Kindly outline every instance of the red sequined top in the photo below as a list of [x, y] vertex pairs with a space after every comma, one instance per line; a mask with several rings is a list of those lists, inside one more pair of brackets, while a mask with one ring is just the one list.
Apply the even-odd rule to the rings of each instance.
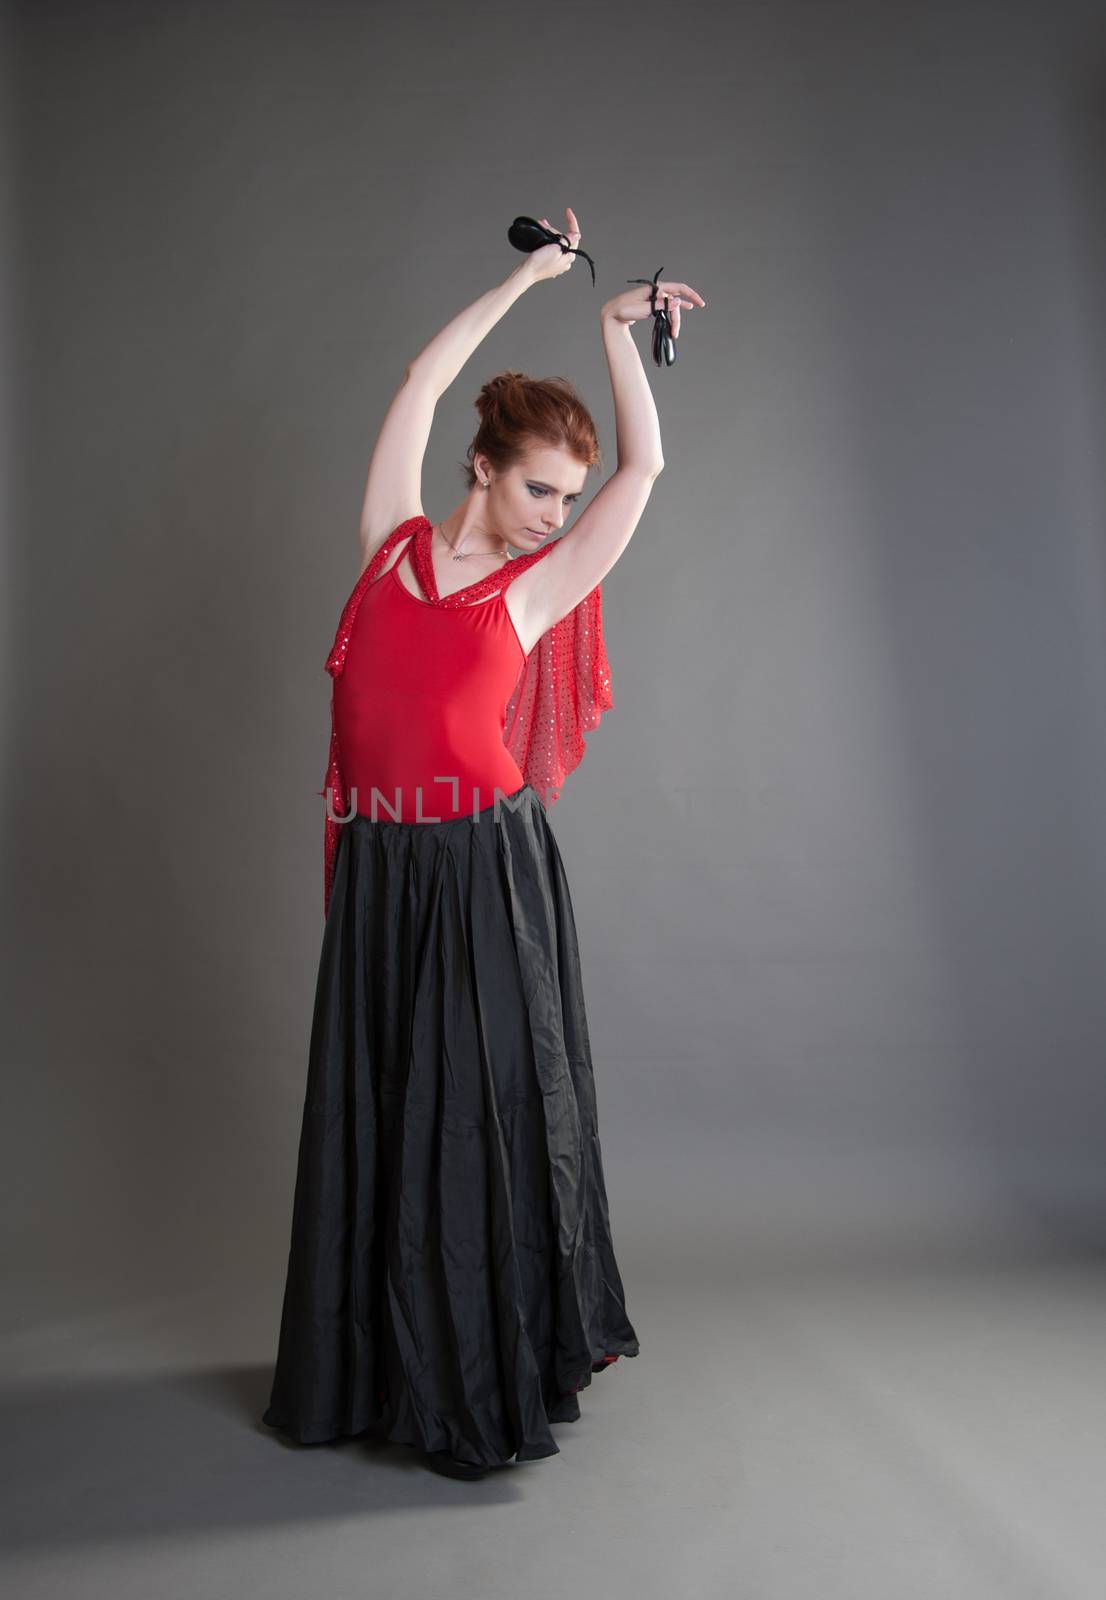
[[[505, 590], [521, 571], [547, 556], [553, 544], [507, 561], [504, 566], [456, 592], [439, 598], [431, 553], [432, 525], [423, 515], [400, 523], [377, 550], [344, 606], [325, 668], [333, 678], [330, 749], [322, 794], [329, 801], [324, 826], [324, 916], [329, 907], [341, 817], [348, 817], [353, 788], [358, 811], [392, 819], [428, 822], [466, 814], [492, 804], [496, 787], [506, 795], [529, 783], [547, 807], [558, 799], [564, 780], [585, 755], [583, 732], [597, 726], [603, 711], [613, 708], [609, 667], [603, 639], [601, 589], [598, 585], [524, 654], [505, 602]], [[396, 570], [402, 564], [411, 569], [425, 600], [415, 596]], [[378, 584], [375, 580], [395, 548], [406, 541], [407, 548]]]

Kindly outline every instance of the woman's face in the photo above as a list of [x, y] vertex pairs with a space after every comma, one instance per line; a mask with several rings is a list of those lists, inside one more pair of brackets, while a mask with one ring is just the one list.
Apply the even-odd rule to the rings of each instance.
[[526, 553], [543, 547], [562, 529], [583, 492], [588, 469], [579, 459], [563, 448], [543, 446], [533, 448], [521, 462], [501, 473], [496, 473], [482, 456], [474, 462], [478, 476], [487, 478], [491, 485], [485, 492], [478, 485], [474, 491], [485, 505], [489, 531]]

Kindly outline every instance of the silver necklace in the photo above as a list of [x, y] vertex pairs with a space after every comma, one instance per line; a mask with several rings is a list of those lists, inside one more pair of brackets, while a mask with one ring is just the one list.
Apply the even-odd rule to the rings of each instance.
[[[461, 561], [468, 558], [473, 552], [456, 553], [455, 548], [445, 535], [441, 524], [435, 526], [435, 531], [439, 532], [443, 540], [453, 553], [451, 557], [452, 561]], [[475, 552], [478, 554], [493, 555], [505, 553], [503, 552]]]

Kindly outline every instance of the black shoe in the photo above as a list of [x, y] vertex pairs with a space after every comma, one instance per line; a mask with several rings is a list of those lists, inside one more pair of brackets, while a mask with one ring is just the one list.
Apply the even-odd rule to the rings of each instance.
[[488, 1468], [460, 1460], [452, 1456], [448, 1451], [423, 1452], [426, 1464], [433, 1470], [443, 1475], [461, 1479], [479, 1479], [487, 1474]]

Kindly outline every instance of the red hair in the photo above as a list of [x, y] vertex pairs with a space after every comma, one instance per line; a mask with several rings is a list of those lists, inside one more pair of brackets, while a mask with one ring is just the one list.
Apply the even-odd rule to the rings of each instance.
[[517, 464], [532, 445], [564, 448], [589, 468], [602, 462], [594, 419], [569, 381], [559, 377], [534, 379], [521, 372], [505, 371], [484, 383], [474, 404], [482, 419], [462, 464], [470, 490], [477, 481], [472, 463], [476, 453], [483, 453], [496, 471], [504, 471]]

